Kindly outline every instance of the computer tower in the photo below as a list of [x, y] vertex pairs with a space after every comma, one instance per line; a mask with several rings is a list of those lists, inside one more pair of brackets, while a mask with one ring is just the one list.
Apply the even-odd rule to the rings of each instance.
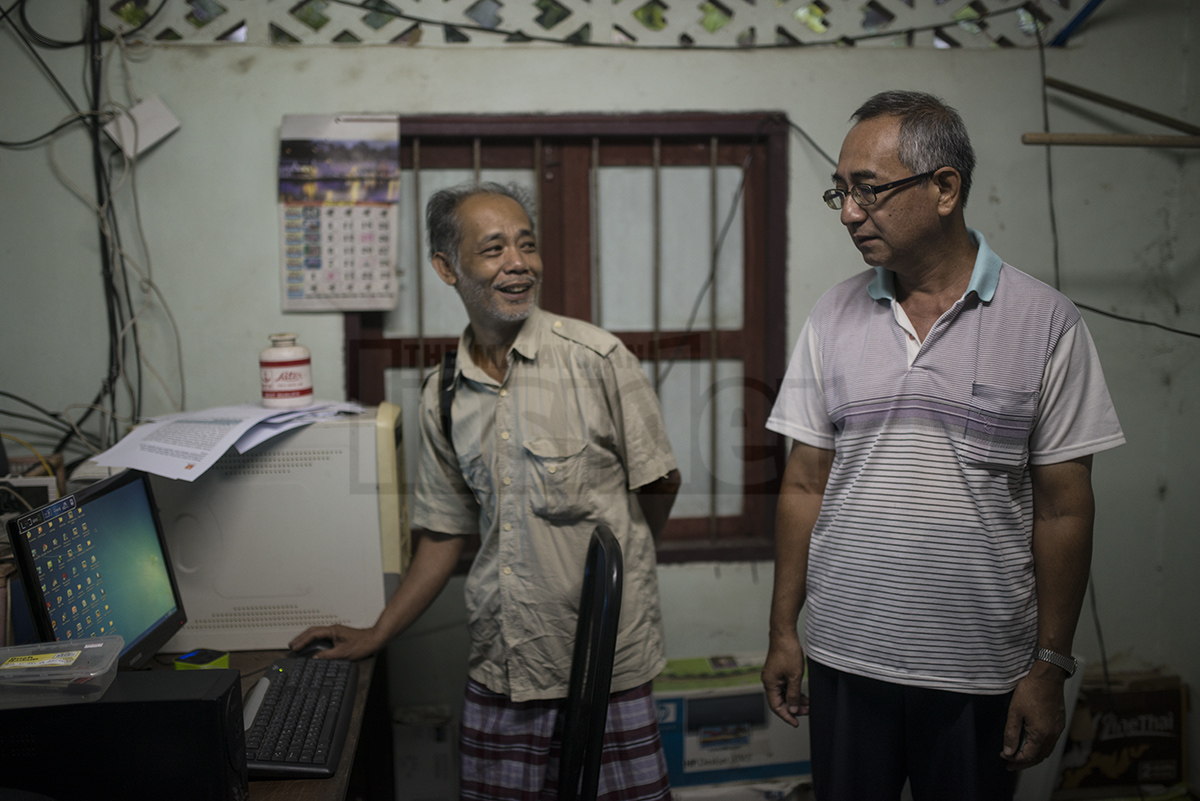
[[109, 688], [95, 701], [0, 710], [0, 799], [32, 793], [58, 801], [94, 801], [98, 799], [171, 799], [175, 801], [244, 801], [248, 796], [240, 678], [237, 670], [212, 669], [192, 671], [151, 670], [118, 672]]
[[164, 647], [169, 653], [208, 648], [222, 651], [282, 648], [307, 626], [340, 624], [363, 627], [373, 624], [408, 563], [409, 541], [400, 407], [385, 402], [363, 414], [322, 421], [278, 435], [241, 455], [232, 449], [192, 483], [152, 476], [154, 491], [189, 623]]

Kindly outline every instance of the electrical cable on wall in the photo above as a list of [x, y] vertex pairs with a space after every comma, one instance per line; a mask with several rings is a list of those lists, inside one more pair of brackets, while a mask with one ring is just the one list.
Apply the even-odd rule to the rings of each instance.
[[0, 432], [0, 438], [7, 439], [16, 442], [31, 451], [39, 461], [47, 476], [53, 477], [55, 474], [53, 469], [47, 460], [33, 445], [22, 439], [7, 433]]
[[[138, 158], [128, 156], [123, 148], [116, 148], [110, 154], [110, 159], [119, 156], [123, 159], [122, 183], [128, 174], [137, 236], [145, 260], [144, 271], [132, 256], [124, 249], [119, 228], [116, 224], [115, 209], [109, 207], [114, 253], [120, 260], [125, 287], [126, 303], [131, 317], [120, 333], [121, 337], [131, 334], [140, 368], [144, 368], [155, 379], [175, 410], [182, 411], [186, 406], [186, 386], [183, 367], [182, 340], [178, 326], [170, 307], [153, 278], [151, 257], [142, 219], [136, 178]], [[149, 307], [152, 293], [156, 297], [171, 326], [174, 337], [177, 363], [179, 368], [179, 394], [177, 398], [160, 374], [142, 353], [135, 323]], [[120, 52], [127, 94], [132, 107], [141, 101], [134, 91], [129, 66], [130, 53], [123, 36], [117, 35], [113, 40], [114, 46], [108, 53]], [[116, 110], [117, 114], [129, 120], [133, 131], [135, 154], [138, 125], [129, 108], [111, 100], [111, 91], [106, 91], [108, 98], [107, 111]], [[144, 296], [141, 306], [135, 311], [128, 285], [128, 269], [132, 269], [139, 279], [138, 286]], [[140, 411], [142, 402], [142, 380], [139, 368], [136, 391], [137, 399], [136, 408]], [[111, 181], [113, 165], [109, 164], [108, 169]]]
[[[31, 55], [63, 96], [74, 111], [73, 119], [87, 123], [91, 114], [83, 111], [50, 68], [37, 52], [30, 39], [44, 40], [47, 47], [74, 46], [69, 43], [58, 43], [36, 34], [27, 35], [22, 26], [13, 21], [10, 10], [3, 15]], [[109, 378], [103, 383], [91, 405], [97, 405], [110, 395], [113, 385], [111, 378], [113, 370], [113, 355], [111, 321], [114, 315], [112, 304], [113, 293], [109, 284], [106, 273], [105, 288], [106, 307], [110, 321], [110, 339]], [[69, 443], [74, 433], [68, 431], [55, 448], [55, 452], [62, 451]], [[24, 1], [20, 0], [14, 7], [20, 8], [22, 18], [24, 18]], [[62, 127], [58, 127], [50, 136], [48, 145], [52, 148], [53, 138]], [[99, 121], [93, 118], [91, 128], [98, 128]], [[115, 394], [110, 400], [115, 410]], [[102, 259], [105, 254], [102, 247]]]
[[42, 140], [53, 135], [63, 128], [74, 122], [78, 122], [84, 117], [84, 113], [77, 103], [35, 48], [18, 23], [12, 20], [11, 15], [13, 8], [22, 4], [25, 0], [18, 0], [7, 9], [0, 9], [0, 18], [7, 22], [16, 34], [19, 40], [75, 113], [74, 117], [68, 117], [60, 126], [45, 134], [23, 143], [20, 142], [2, 145], [10, 147], [22, 147]]
[[[73, 404], [67, 407], [61, 412], [53, 412], [25, 398], [10, 392], [0, 390], [0, 396], [13, 400], [37, 412], [39, 416], [34, 416], [0, 408], [0, 415], [33, 423], [50, 429], [57, 434], [68, 435], [73, 432], [81, 444], [92, 454], [99, 453], [101, 449], [98, 444], [80, 430], [76, 421], [69, 416], [68, 412], [75, 408], [86, 406], [88, 404]], [[61, 453], [64, 448], [56, 448], [52, 453]]]
[[823, 149], [816, 142], [803, 128], [790, 120], [786, 120], [789, 127], [805, 140], [808, 144], [832, 166], [836, 167], [837, 161], [833, 158]]
[[[9, 9], [17, 8], [21, 27], [34, 42], [49, 49], [67, 49], [91, 44], [92, 39], [86, 34], [75, 42], [65, 42], [56, 40], [39, 33], [28, 20], [26, 10], [28, 0], [16, 0]], [[131, 30], [121, 33], [125, 36], [141, 31], [156, 18], [166, 4], [167, 0], [161, 0], [159, 6], [140, 24]], [[90, 6], [91, 0], [88, 0]]]
[[[43, 423], [59, 438], [52, 453], [64, 453], [76, 443], [92, 455], [114, 443], [123, 433], [118, 426], [141, 420], [143, 404], [143, 370], [156, 381], [175, 410], [185, 409], [186, 400], [180, 332], [172, 312], [152, 276], [148, 243], [142, 223], [136, 184], [136, 156], [126, 156], [124, 150], [105, 141], [104, 127], [119, 115], [130, 118], [136, 135], [136, 122], [127, 108], [112, 100], [108, 85], [108, 62], [113, 52], [120, 52], [127, 94], [136, 105], [129, 68], [130, 50], [123, 37], [117, 35], [108, 53], [104, 55], [99, 0], [89, 0], [85, 33], [76, 41], [59, 41], [43, 34], [29, 25], [25, 0], [19, 0], [0, 10], [0, 19], [9, 25], [31, 57], [74, 112], [40, 136], [15, 140], [0, 140], [0, 147], [19, 149], [45, 145], [54, 172], [69, 189], [82, 199], [96, 214], [108, 336], [108, 363], [99, 389], [90, 403], [73, 403], [67, 408], [85, 410], [77, 421], [64, 413], [53, 414], [39, 408], [45, 419], [0, 410], [5, 415]], [[143, 353], [138, 323], [153, 302], [166, 316], [172, 329], [179, 368], [179, 390], [177, 396]], [[74, 183], [53, 155], [55, 138], [80, 123], [88, 129], [95, 194], [94, 198]], [[86, 109], [80, 107], [36, 49], [40, 46], [55, 49], [86, 47], [85, 80]], [[137, 237], [145, 262], [144, 269], [123, 245], [122, 229], [113, 200], [127, 182], [132, 195]], [[87, 435], [82, 427], [97, 411], [101, 416], [97, 434]], [[145, 27], [166, 5], [163, 0], [149, 17], [130, 34]], [[130, 416], [118, 415], [118, 405], [129, 404]], [[135, 287], [143, 296], [135, 299]], [[119, 153], [124, 162], [116, 162]]]
[[[99, 120], [101, 85], [100, 66], [102, 62], [99, 0], [89, 0], [87, 5], [89, 13], [85, 38], [88, 54], [86, 68], [90, 117], [88, 124], [92, 155], [93, 176], [96, 189], [96, 206], [106, 214], [109, 206], [110, 188], [102, 146], [103, 130]], [[117, 401], [117, 382], [120, 377], [122, 357], [119, 333], [124, 322], [124, 316], [112, 256], [112, 238], [107, 226], [101, 224], [98, 229], [102, 273], [107, 299], [110, 352], [109, 366], [106, 380], [111, 407], [115, 412]], [[114, 426], [110, 428], [111, 441], [116, 441], [118, 434]], [[136, 398], [130, 398], [136, 417], [138, 413]], [[24, 2], [21, 7], [23, 13], [25, 7]]]
[[45, 133], [29, 139], [21, 141], [14, 141], [0, 140], [0, 147], [11, 149], [20, 149], [43, 143], [56, 135], [61, 131], [79, 122], [83, 119], [83, 115], [72, 115], [49, 131]]
[[[1061, 291], [1060, 256], [1060, 241], [1057, 226], [1056, 204], [1053, 187], [1052, 145], [1046, 144], [1045, 149], [1046, 176], [1048, 196], [1048, 211], [1052, 244], [1053, 286]], [[1120, 321], [1157, 328], [1175, 334], [1196, 338], [1200, 338], [1200, 333], [1185, 330], [1150, 321], [1130, 317], [1091, 306], [1071, 299], [1076, 307]], [[1037, 40], [1039, 53], [1040, 84], [1043, 124], [1044, 133], [1050, 133], [1047, 75], [1044, 47], [1039, 29]]]

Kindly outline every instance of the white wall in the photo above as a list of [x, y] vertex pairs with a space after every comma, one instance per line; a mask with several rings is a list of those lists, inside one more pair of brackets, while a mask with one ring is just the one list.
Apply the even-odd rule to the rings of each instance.
[[[138, 164], [137, 188], [156, 280], [181, 327], [189, 409], [255, 400], [257, 390], [255, 356], [273, 330], [295, 330], [313, 352], [316, 394], [342, 398], [342, 322], [336, 315], [284, 315], [279, 311], [274, 180], [279, 120], [284, 113], [383, 112], [618, 112], [782, 110], [835, 156], [852, 110], [869, 94], [885, 88], [920, 88], [940, 94], [964, 114], [980, 158], [968, 219], [1006, 260], [1046, 280], [1053, 280], [1044, 150], [1020, 145], [1020, 133], [1042, 129], [1037, 51], [918, 51], [875, 48], [746, 52], [650, 52], [542, 47], [480, 48], [177, 46], [158, 46], [131, 68], [138, 93], [159, 95], [182, 122], [182, 129]], [[1194, 533], [1198, 388], [1197, 340], [1086, 313], [1130, 444], [1096, 459], [1097, 518], [1094, 574], [1105, 643], [1114, 669], [1161, 666], [1200, 686], [1200, 640], [1193, 611], [1200, 607], [1200, 543]], [[1052, 154], [1063, 290], [1083, 303], [1193, 331], [1200, 331], [1200, 228], [1195, 222], [1200, 151], [1057, 147]], [[0, 152], [0, 387], [52, 409], [92, 399], [103, 375], [106, 347], [94, 217], [54, 174], [49, 148]], [[1200, 122], [1200, 69], [1195, 52], [1200, 6], [1187, 0], [1108, 0], [1067, 50], [1047, 52], [1048, 74], [1181, 118]], [[771, 564], [665, 566], [659, 570], [671, 657], [764, 648]], [[788, 329], [792, 339], [819, 293], [862, 266], [819, 194], [828, 184], [829, 167], [805, 142], [793, 136], [790, 158]], [[460, 583], [455, 582], [429, 618], [392, 651], [406, 680], [397, 692], [402, 703], [457, 694], [461, 679], [446, 668], [462, 664]], [[49, 129], [67, 112], [63, 103], [5, 26], [0, 28], [0, 139], [22, 139]], [[1057, 94], [1050, 105], [1053, 130], [1170, 133], [1150, 123]], [[170, 386], [178, 386], [172, 335], [155, 310], [143, 324], [143, 344]], [[53, 152], [63, 174], [91, 191], [86, 138], [78, 131], [62, 135]], [[41, 52], [78, 98], [81, 51]], [[1085, 609], [1075, 649], [1094, 663], [1100, 656], [1091, 613]], [[147, 413], [169, 411], [164, 393], [148, 385]], [[3, 417], [0, 426], [46, 444], [33, 427]], [[1192, 775], [1200, 768], [1200, 744], [1192, 744]]]

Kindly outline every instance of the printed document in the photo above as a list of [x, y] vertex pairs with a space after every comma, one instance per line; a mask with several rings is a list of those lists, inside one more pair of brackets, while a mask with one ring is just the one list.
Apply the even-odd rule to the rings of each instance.
[[258, 444], [284, 431], [331, 416], [362, 413], [362, 407], [357, 404], [322, 402], [300, 409], [273, 409], [254, 404], [219, 407], [158, 417], [134, 430], [114, 446], [91, 460], [102, 466], [132, 468], [169, 478], [192, 481], [201, 475], [232, 447], [243, 453]]

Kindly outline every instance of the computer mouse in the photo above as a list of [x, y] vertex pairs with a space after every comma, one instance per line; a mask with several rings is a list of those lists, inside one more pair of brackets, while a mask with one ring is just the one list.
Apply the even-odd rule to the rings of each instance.
[[334, 647], [334, 643], [329, 638], [319, 638], [310, 642], [298, 651], [294, 652], [295, 657], [310, 658], [322, 651], [330, 649]]

